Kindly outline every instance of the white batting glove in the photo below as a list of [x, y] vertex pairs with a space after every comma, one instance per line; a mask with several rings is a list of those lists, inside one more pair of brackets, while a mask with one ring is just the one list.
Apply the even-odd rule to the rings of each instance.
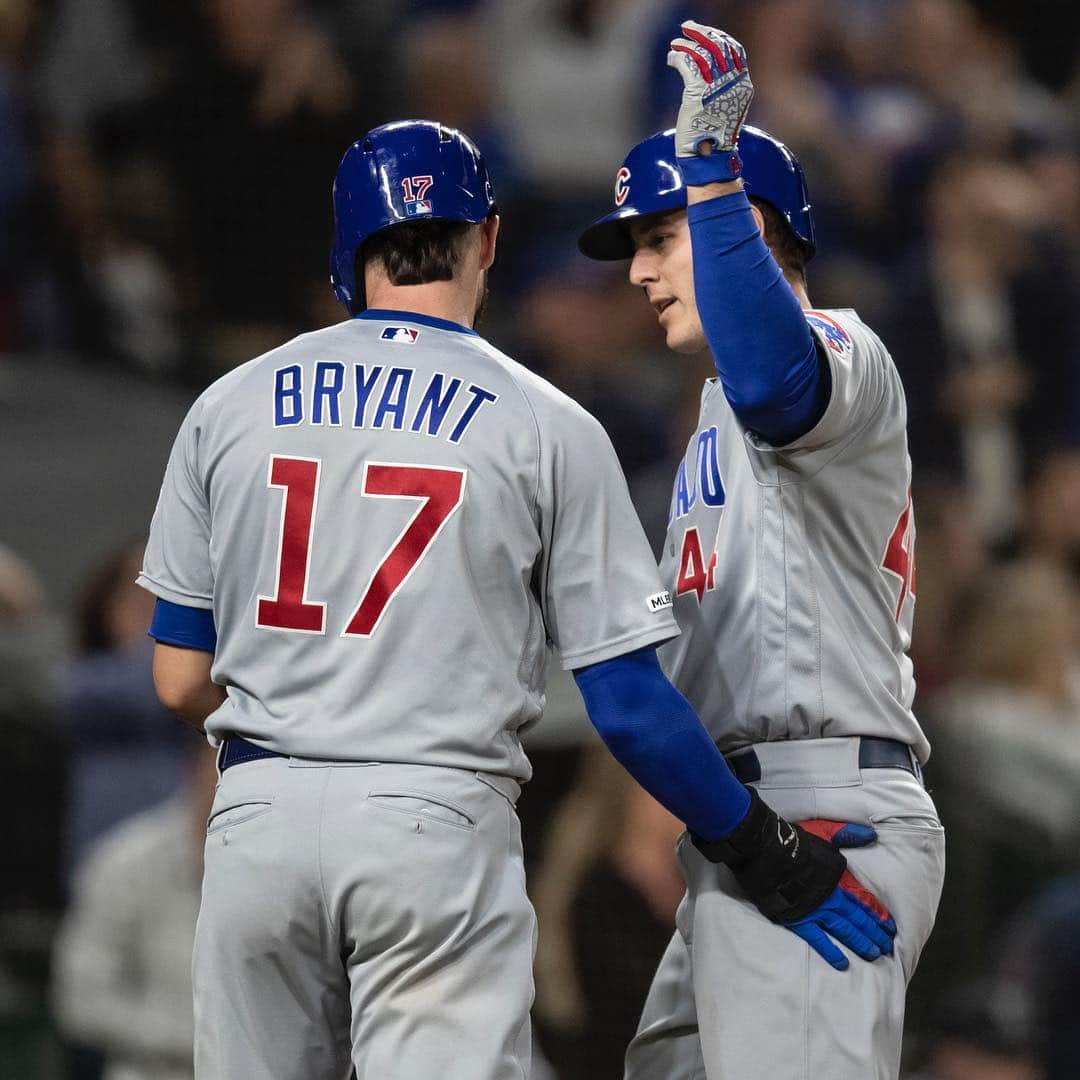
[[[744, 47], [727, 33], [696, 22], [688, 21], [681, 25], [683, 36], [673, 40], [666, 62], [683, 77], [684, 91], [677, 121], [675, 141], [678, 163], [687, 183], [696, 185], [737, 179], [741, 172], [741, 163], [737, 150], [737, 138], [754, 93]], [[710, 143], [713, 151], [702, 155], [701, 147]]]

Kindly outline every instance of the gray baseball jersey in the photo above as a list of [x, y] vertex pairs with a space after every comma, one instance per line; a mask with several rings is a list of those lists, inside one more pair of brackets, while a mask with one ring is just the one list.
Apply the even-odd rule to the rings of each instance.
[[916, 776], [900, 768], [860, 769], [858, 736], [881, 736], [905, 742], [925, 761], [930, 747], [910, 710], [914, 686], [908, 657], [915, 583], [905, 400], [898, 374], [882, 343], [851, 310], [804, 313], [830, 361], [833, 394], [816, 428], [779, 450], [744, 432], [715, 379], [703, 391], [700, 423], [676, 478], [663, 570], [672, 585], [683, 636], [661, 650], [666, 667], [726, 752], [754, 744], [760, 797], [790, 821], [814, 818], [871, 823], [877, 843], [845, 853], [854, 875], [887, 905], [897, 921], [896, 956], [871, 963], [856, 960], [839, 976], [787, 929], [768, 922], [749, 904], [728, 868], [708, 862], [687, 842], [679, 847], [688, 889], [677, 918], [678, 926], [654, 980], [626, 1061], [626, 1080], [698, 1077], [894, 1080], [899, 1071], [905, 989], [931, 930], [944, 876], [944, 835], [932, 801]]
[[229, 689], [227, 701], [205, 724], [212, 739], [235, 733], [280, 753], [320, 759], [398, 761], [487, 771], [526, 780], [531, 772], [518, 735], [541, 715], [548, 639], [568, 669], [594, 663], [673, 637], [679, 632], [611, 445], [599, 423], [570, 399], [457, 324], [403, 314], [366, 312], [365, 316], [299, 337], [224, 376], [197, 399], [177, 436], [153, 521], [140, 583], [168, 602], [213, 609], [219, 639], [211, 676]]
[[914, 534], [904, 392], [896, 368], [880, 339], [850, 310], [807, 311], [805, 315], [830, 361], [833, 393], [825, 414], [811, 432], [779, 449], [744, 431], [716, 379], [709, 380], [703, 391], [699, 426], [678, 469], [661, 569], [673, 595], [683, 635], [660, 650], [664, 666], [725, 752], [764, 741], [857, 735], [885, 736], [910, 744], [924, 762], [930, 747], [911, 710], [915, 686], [908, 656], [914, 601]]

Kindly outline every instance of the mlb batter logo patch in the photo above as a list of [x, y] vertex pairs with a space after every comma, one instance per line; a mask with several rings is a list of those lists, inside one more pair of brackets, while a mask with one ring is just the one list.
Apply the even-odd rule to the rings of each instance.
[[840, 355], [845, 355], [851, 352], [853, 348], [852, 340], [846, 330], [830, 317], [820, 312], [814, 311], [805, 311], [804, 314], [808, 323], [814, 328], [821, 332], [827, 346], [830, 350]]
[[410, 345], [415, 343], [419, 336], [420, 331], [416, 329], [402, 326], [387, 326], [381, 331], [380, 340], [402, 344]]
[[655, 613], [671, 608], [673, 605], [672, 597], [669, 591], [664, 591], [655, 594], [647, 598], [646, 602], [650, 612]]
[[401, 182], [405, 212], [407, 216], [421, 216], [433, 214], [432, 201], [425, 197], [433, 184], [433, 175], [423, 175], [403, 178]]

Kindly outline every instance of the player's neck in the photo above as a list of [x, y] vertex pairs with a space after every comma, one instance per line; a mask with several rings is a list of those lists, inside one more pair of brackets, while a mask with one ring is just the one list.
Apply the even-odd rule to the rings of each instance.
[[367, 308], [402, 311], [434, 317], [469, 327], [473, 326], [477, 305], [476, 290], [469, 290], [459, 281], [442, 281], [410, 286], [396, 286], [383, 279], [367, 291]]
[[801, 279], [785, 276], [795, 296], [803, 310], [810, 310], [812, 307], [805, 284]]

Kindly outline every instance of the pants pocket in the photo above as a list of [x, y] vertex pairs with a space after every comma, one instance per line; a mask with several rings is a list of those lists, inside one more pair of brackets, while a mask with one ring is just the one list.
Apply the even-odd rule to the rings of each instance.
[[869, 820], [876, 830], [880, 830], [943, 833], [944, 829], [936, 815], [927, 811], [913, 811], [901, 813], [889, 813], [870, 816]]
[[225, 807], [213, 811], [208, 821], [207, 828], [207, 835], [212, 835], [226, 828], [235, 826], [252, 820], [263, 815], [271, 809], [273, 800], [267, 799], [246, 799], [242, 802], [233, 803]]
[[461, 829], [472, 830], [476, 829], [476, 821], [464, 808], [449, 801], [445, 797], [418, 790], [397, 789], [370, 791], [367, 797], [368, 803], [380, 809], [406, 815], [418, 821], [433, 821]]

